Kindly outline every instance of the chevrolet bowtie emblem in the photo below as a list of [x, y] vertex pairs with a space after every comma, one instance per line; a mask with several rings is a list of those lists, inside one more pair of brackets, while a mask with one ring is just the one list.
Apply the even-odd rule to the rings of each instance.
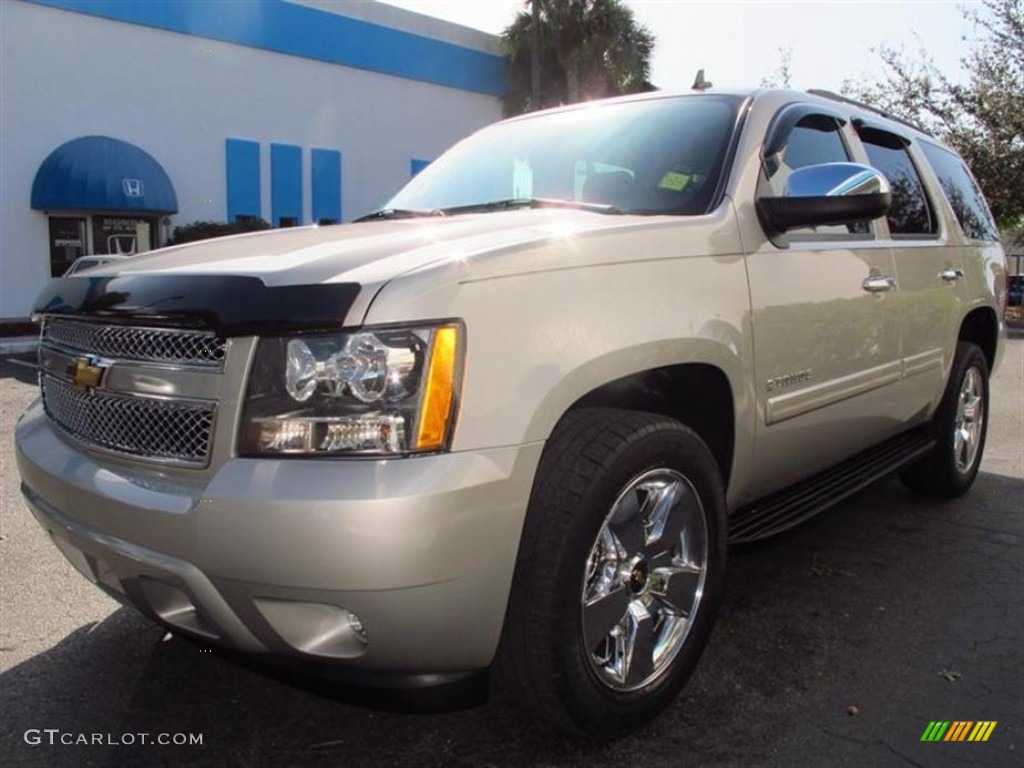
[[67, 372], [76, 387], [85, 390], [100, 386], [105, 368], [99, 365], [95, 365], [89, 358], [78, 358], [67, 368]]

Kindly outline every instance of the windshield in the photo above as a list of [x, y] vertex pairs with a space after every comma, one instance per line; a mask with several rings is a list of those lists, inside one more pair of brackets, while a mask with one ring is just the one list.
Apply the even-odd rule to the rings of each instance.
[[64, 274], [64, 276], [72, 275], [84, 270], [105, 264], [115, 260], [116, 259], [97, 257], [79, 257]]
[[490, 126], [459, 143], [412, 180], [385, 206], [384, 210], [415, 211], [441, 211], [485, 205], [502, 201], [559, 200], [605, 207], [605, 211], [618, 213], [699, 215], [707, 212], [719, 180], [741, 98], [728, 96], [704, 95], [608, 104], [551, 113]]

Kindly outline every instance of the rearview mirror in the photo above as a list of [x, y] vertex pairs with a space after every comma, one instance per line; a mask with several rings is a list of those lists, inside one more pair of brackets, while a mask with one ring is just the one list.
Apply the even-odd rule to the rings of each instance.
[[793, 228], [811, 226], [842, 225], [876, 218], [887, 214], [891, 204], [891, 187], [883, 174], [871, 167], [854, 163], [828, 163], [800, 168], [791, 172], [785, 183], [783, 197], [759, 197], [756, 206], [761, 222], [770, 233], [781, 233]]

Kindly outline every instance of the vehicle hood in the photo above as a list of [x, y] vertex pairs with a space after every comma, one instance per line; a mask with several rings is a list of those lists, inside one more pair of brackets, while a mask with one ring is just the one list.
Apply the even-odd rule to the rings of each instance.
[[147, 274], [190, 275], [231, 275], [257, 277], [269, 286], [304, 285], [338, 282], [379, 283], [438, 262], [471, 259], [477, 255], [518, 248], [568, 234], [584, 234], [621, 226], [627, 221], [637, 222], [638, 218], [564, 209], [532, 209], [441, 217], [376, 221], [353, 224], [273, 230], [198, 242], [158, 250], [119, 262], [102, 265], [83, 273], [90, 277]]

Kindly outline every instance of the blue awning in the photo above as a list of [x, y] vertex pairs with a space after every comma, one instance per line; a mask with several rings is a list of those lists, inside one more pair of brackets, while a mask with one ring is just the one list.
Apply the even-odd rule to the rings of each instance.
[[176, 213], [178, 209], [176, 196], [169, 177], [159, 163], [145, 151], [127, 142], [104, 136], [87, 136], [67, 142], [52, 152], [41, 165], [33, 182], [31, 208], [42, 210], [93, 210], [162, 213]]

